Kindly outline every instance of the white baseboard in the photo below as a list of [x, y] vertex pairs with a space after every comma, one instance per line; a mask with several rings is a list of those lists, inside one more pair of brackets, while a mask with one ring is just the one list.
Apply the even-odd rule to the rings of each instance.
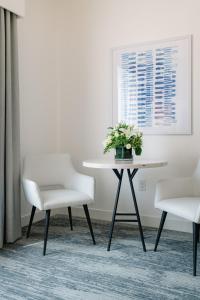
[[[166, 220], [165, 227], [165, 229], [174, 230], [185, 232], [192, 232], [192, 227], [191, 222], [189, 222], [181, 218], [174, 218], [169, 215]], [[90, 208], [90, 215], [92, 219], [108, 221], [111, 221], [112, 215], [112, 211], [103, 210], [92, 208]], [[142, 224], [143, 226], [152, 227], [158, 228], [160, 221], [160, 217], [154, 216], [142, 215], [141, 218]], [[77, 208], [72, 208], [72, 216], [83, 217], [84, 217], [84, 212], [82, 207], [75, 207]], [[36, 211], [34, 219], [34, 223], [40, 220], [44, 219], [45, 214], [44, 211]], [[30, 217], [30, 213], [26, 215], [22, 216], [21, 220], [22, 224], [22, 226], [24, 226], [28, 225]], [[61, 214], [63, 214], [63, 209], [56, 209], [58, 210], [53, 210], [52, 215]], [[66, 209], [66, 213], [67, 215], [67, 211]]]
[[[174, 230], [185, 232], [192, 232], [192, 223], [185, 220], [181, 218], [174, 218], [169, 215], [166, 220], [165, 225], [165, 229]], [[99, 209], [90, 208], [90, 214], [91, 218], [99, 220], [111, 221], [112, 217], [112, 211], [101, 210]], [[160, 221], [160, 217], [155, 216], [141, 215], [141, 221], [143, 226], [158, 228]], [[76, 207], [78, 208], [73, 208], [73, 215], [76, 216], [80, 217], [84, 217], [84, 213], [82, 208]]]
[[[45, 211], [42, 211], [36, 210], [34, 218], [33, 223], [35, 223], [45, 218]], [[30, 212], [29, 214], [23, 215], [21, 218], [21, 223], [22, 227], [27, 226], [29, 224], [30, 216]], [[51, 215], [62, 214], [63, 214], [63, 208], [62, 210], [58, 209], [56, 209], [51, 212]], [[67, 209], [66, 212], [67, 214]]]

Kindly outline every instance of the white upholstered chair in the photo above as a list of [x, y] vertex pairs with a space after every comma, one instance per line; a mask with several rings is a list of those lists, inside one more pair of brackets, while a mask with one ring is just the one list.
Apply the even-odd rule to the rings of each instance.
[[188, 220], [193, 223], [193, 275], [196, 276], [197, 247], [197, 242], [199, 239], [200, 215], [200, 159], [194, 173], [192, 177], [175, 178], [167, 180], [163, 180], [157, 183], [156, 190], [155, 203], [155, 207], [161, 210], [162, 214], [159, 228], [155, 245], [154, 251], [156, 251], [167, 214], [168, 212]]
[[32, 223], [36, 208], [42, 211], [46, 211], [46, 217], [44, 237], [44, 242], [43, 255], [45, 255], [47, 242], [50, 213], [52, 209], [68, 207], [69, 216], [71, 228], [72, 230], [72, 222], [71, 207], [83, 205], [93, 242], [95, 245], [95, 240], [87, 204], [94, 202], [94, 178], [78, 173], [74, 168], [71, 162], [70, 156], [67, 154], [45, 154], [43, 155], [39, 155], [27, 156], [24, 160], [22, 179], [22, 184], [26, 199], [32, 206], [32, 210], [29, 224], [27, 232], [27, 237], [29, 237]]

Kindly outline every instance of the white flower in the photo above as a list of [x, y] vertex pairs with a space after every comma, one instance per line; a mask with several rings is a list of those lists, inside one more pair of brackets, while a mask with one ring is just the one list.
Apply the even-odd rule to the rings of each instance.
[[138, 127], [136, 126], [134, 126], [133, 131], [134, 134], [138, 134], [140, 132]]
[[128, 128], [132, 131], [134, 127], [134, 125], [129, 125]]
[[131, 149], [132, 148], [131, 144], [127, 144], [126, 147], [126, 149]]
[[116, 133], [114, 134], [117, 139], [119, 137], [119, 133], [118, 132], [114, 132]]
[[107, 136], [106, 140], [103, 141], [103, 146], [106, 147], [111, 143], [112, 143], [112, 137], [111, 136]]
[[126, 129], [124, 128], [119, 128], [119, 131], [124, 134], [126, 134]]
[[112, 137], [108, 136], [105, 141], [106, 145], [109, 145], [112, 141]]
[[112, 137], [110, 136], [108, 136], [106, 140], [107, 140], [108, 143], [111, 143], [112, 141]]
[[132, 130], [133, 129], [130, 128], [126, 129], [126, 130], [125, 134], [127, 139], [129, 139], [133, 134]]
[[107, 141], [105, 139], [102, 144], [103, 144], [104, 148], [107, 146]]

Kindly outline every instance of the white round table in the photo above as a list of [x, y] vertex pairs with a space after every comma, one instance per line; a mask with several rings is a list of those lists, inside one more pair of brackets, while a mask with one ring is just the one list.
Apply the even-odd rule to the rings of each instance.
[[[110, 251], [112, 236], [115, 222], [137, 222], [139, 227], [140, 235], [144, 251], [146, 252], [146, 247], [145, 245], [143, 231], [138, 207], [134, 188], [133, 183], [133, 179], [139, 169], [148, 168], [153, 168], [166, 166], [168, 162], [162, 161], [155, 161], [151, 160], [147, 161], [138, 160], [128, 161], [120, 161], [104, 159], [95, 159], [91, 160], [83, 161], [83, 166], [90, 168], [107, 169], [112, 169], [119, 180], [113, 212], [111, 225], [110, 229], [109, 238], [107, 249], [107, 251]], [[134, 204], [135, 208], [135, 213], [117, 213], [117, 209], [120, 192], [121, 186], [124, 170], [127, 170], [131, 191]], [[135, 216], [137, 219], [116, 219], [116, 216]]]

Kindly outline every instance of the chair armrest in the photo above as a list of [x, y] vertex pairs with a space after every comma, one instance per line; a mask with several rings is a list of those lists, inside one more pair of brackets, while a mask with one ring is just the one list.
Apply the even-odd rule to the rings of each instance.
[[40, 194], [40, 190], [38, 184], [36, 182], [26, 178], [25, 178], [23, 179], [22, 180], [22, 184], [26, 199], [31, 204], [41, 210], [43, 210], [43, 202]]
[[186, 178], [173, 178], [159, 181], [156, 185], [155, 204], [165, 199], [178, 198], [193, 196], [194, 192], [193, 191], [193, 178], [189, 177], [184, 177]]
[[88, 176], [77, 172], [73, 174], [73, 178], [71, 178], [70, 187], [73, 189], [81, 192], [88, 195], [90, 198], [94, 200], [95, 182], [94, 178], [90, 176]]

